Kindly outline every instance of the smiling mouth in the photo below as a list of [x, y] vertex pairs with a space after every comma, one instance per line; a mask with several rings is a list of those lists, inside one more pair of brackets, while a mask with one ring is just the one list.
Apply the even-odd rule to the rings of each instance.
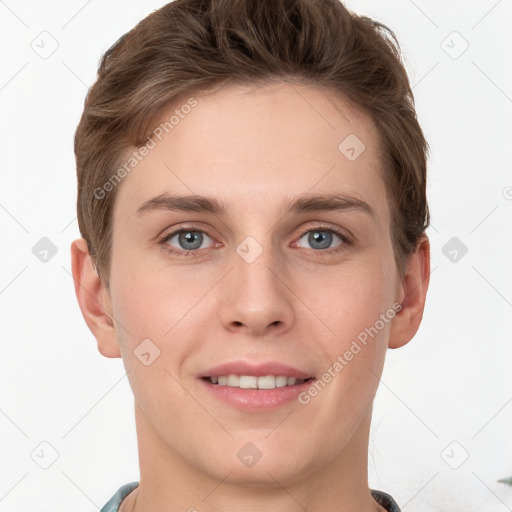
[[246, 375], [232, 375], [209, 377], [203, 377], [203, 379], [210, 383], [218, 386], [222, 386], [245, 389], [256, 389], [265, 390], [291, 386], [296, 386], [315, 379], [312, 377], [305, 379], [301, 379], [279, 375], [254, 376]]

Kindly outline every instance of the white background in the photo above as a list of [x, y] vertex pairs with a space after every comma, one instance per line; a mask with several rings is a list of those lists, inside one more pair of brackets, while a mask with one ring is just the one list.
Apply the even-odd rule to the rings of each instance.
[[[512, 1], [350, 0], [346, 6], [387, 24], [399, 37], [416, 100], [418, 116], [431, 147], [428, 193], [431, 215], [432, 274], [423, 323], [416, 337], [402, 349], [390, 350], [376, 400], [370, 442], [369, 473], [371, 487], [389, 492], [406, 512], [504, 512], [512, 509], [512, 488], [496, 482], [512, 475], [512, 346], [511, 342], [512, 314], [512, 70]], [[79, 512], [99, 510], [121, 485], [139, 479], [132, 396], [121, 360], [102, 357], [80, 314], [70, 275], [70, 242], [79, 236], [75, 211], [76, 185], [73, 139], [87, 89], [95, 81], [97, 64], [103, 52], [138, 21], [166, 2], [153, 0], [28, 1], [0, 0], [1, 67], [0, 72], [0, 156], [1, 162], [0, 217], [1, 234], [0, 297], [1, 324], [0, 421], [1, 437], [0, 512], [65, 510]], [[42, 237], [50, 238], [58, 252], [44, 264], [31, 251]], [[455, 236], [469, 249], [453, 263], [442, 249]], [[30, 47], [44, 43], [47, 50], [58, 43], [56, 51], [45, 60]], [[47, 470], [39, 466], [50, 463], [54, 449], [59, 456]]]

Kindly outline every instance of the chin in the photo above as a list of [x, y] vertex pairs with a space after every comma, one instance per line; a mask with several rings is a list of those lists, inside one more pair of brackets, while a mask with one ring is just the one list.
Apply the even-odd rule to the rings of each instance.
[[[266, 450], [257, 461], [255, 457], [252, 461], [247, 460], [244, 464], [244, 458], [250, 450], [254, 450], [254, 456], [258, 457], [255, 450], [247, 446], [235, 451], [228, 450], [222, 454], [223, 458], [222, 463], [212, 466], [212, 459], [205, 463], [209, 466], [201, 469], [214, 480], [221, 481], [225, 484], [249, 488], [269, 488], [292, 485], [304, 479], [319, 466], [318, 461], [306, 459], [297, 449], [293, 453], [288, 452], [288, 457], [284, 458], [282, 453], [278, 450]], [[225, 453], [232, 454], [226, 460]]]
[[[302, 478], [298, 473], [296, 468], [286, 468], [280, 467], [276, 464], [264, 464], [261, 461], [258, 468], [254, 467], [250, 469], [242, 468], [236, 466], [232, 467], [228, 478], [224, 479], [225, 484], [246, 488], [273, 488], [277, 485], [286, 487], [296, 482]], [[223, 480], [225, 477], [225, 473], [220, 479]]]

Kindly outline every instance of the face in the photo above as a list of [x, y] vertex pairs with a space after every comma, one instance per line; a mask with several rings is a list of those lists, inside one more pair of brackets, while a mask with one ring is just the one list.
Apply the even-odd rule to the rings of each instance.
[[[172, 460], [210, 477], [246, 485], [263, 485], [276, 479], [285, 485], [326, 467], [335, 467], [369, 418], [383, 363], [396, 303], [401, 290], [390, 238], [390, 213], [378, 155], [378, 136], [372, 121], [344, 99], [320, 89], [281, 83], [261, 88], [226, 86], [214, 93], [193, 96], [198, 103], [162, 138], [120, 183], [114, 208], [110, 284], [110, 305], [121, 353], [135, 397], [138, 437], [160, 468]], [[208, 200], [176, 199], [180, 196], [202, 196]], [[180, 105], [175, 106], [161, 118], [167, 120]]]

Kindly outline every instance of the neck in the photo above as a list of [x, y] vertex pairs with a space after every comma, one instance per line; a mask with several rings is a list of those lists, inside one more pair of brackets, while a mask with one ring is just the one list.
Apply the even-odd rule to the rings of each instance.
[[[322, 466], [292, 476], [278, 470], [278, 464], [272, 465], [273, 471], [264, 471], [252, 483], [240, 482], [230, 471], [218, 476], [207, 473], [179, 455], [166, 444], [147, 421], [142, 410], [136, 404], [135, 408], [141, 477], [139, 485], [123, 502], [120, 512], [153, 512], [166, 511], [213, 512], [217, 511], [230, 512], [250, 511], [255, 512], [297, 512], [301, 510], [331, 512], [384, 512], [384, 508], [377, 504], [370, 493], [367, 478], [368, 441], [371, 418], [371, 406], [357, 426], [345, 446]], [[275, 459], [280, 460], [277, 453]]]

